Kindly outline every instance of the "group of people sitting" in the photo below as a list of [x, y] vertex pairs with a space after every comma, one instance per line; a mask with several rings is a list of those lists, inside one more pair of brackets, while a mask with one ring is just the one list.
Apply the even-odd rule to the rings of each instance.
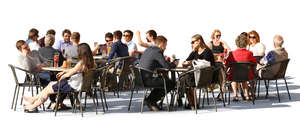
[[[31, 104], [23, 107], [26, 112], [36, 112], [36, 108], [47, 100], [50, 95], [51, 105], [55, 105], [55, 94], [58, 89], [57, 79], [61, 84], [61, 90], [66, 93], [67, 92], [80, 89], [82, 84], [82, 76], [88, 72], [91, 68], [97, 68], [93, 56], [99, 54], [108, 54], [107, 62], [117, 57], [132, 56], [139, 58], [137, 66], [153, 71], [159, 68], [174, 68], [178, 66], [178, 61], [174, 60], [170, 61], [165, 57], [164, 52], [167, 47], [167, 38], [162, 35], [157, 35], [156, 31], [150, 30], [146, 32], [146, 36], [147, 42], [143, 42], [139, 30], [136, 33], [138, 44], [144, 48], [137, 49], [137, 44], [132, 41], [133, 36], [133, 32], [129, 30], [122, 32], [118, 30], [112, 33], [105, 33], [105, 48], [102, 48], [103, 45], [95, 44], [93, 52], [87, 43], [80, 43], [80, 35], [77, 31], [72, 33], [67, 29], [62, 32], [63, 39], [54, 44], [55, 38], [55, 31], [51, 29], [47, 32], [46, 36], [38, 40], [38, 30], [31, 28], [27, 41], [19, 40], [16, 44], [17, 49], [21, 52], [19, 59], [20, 64], [25, 68], [33, 72], [37, 72], [41, 79], [41, 84], [45, 87], [42, 92], [33, 97], [27, 97], [23, 96], [24, 100]], [[244, 61], [248, 61], [254, 64], [253, 68], [276, 62], [284, 59], [288, 59], [288, 54], [282, 46], [284, 41], [281, 35], [275, 35], [273, 42], [275, 49], [265, 55], [265, 46], [260, 41], [258, 33], [253, 30], [248, 33], [244, 32], [239, 35], [235, 41], [237, 49], [232, 51], [226, 42], [221, 39], [221, 30], [214, 30], [211, 36], [212, 41], [206, 44], [202, 36], [199, 34], [194, 35], [191, 42], [192, 50], [187, 59], [183, 62], [182, 66], [192, 66], [192, 60], [205, 60], [209, 62], [211, 66], [228, 66], [230, 62]], [[48, 66], [47, 59], [52, 61], [55, 53], [60, 53], [59, 65], [65, 67], [65, 61], [67, 56], [76, 57], [78, 61], [76, 65], [71, 69], [53, 75], [49, 72], [41, 70], [43, 66]], [[150, 110], [157, 111], [159, 110], [157, 103], [165, 94], [163, 89], [155, 88], [145, 100], [146, 103]], [[158, 85], [162, 86], [164, 82], [162, 78], [153, 77], [152, 73], [146, 71], [142, 71], [142, 77], [145, 85]], [[212, 85], [219, 84], [223, 89], [225, 70], [220, 69], [214, 73]], [[194, 104], [192, 89], [188, 89], [187, 94], [189, 103], [189, 107], [193, 109]], [[166, 76], [167, 91], [174, 89], [176, 83]], [[271, 72], [259, 72], [259, 76], [263, 77], [270, 76], [275, 73], [278, 68], [274, 68]], [[232, 86], [234, 94], [234, 101], [238, 101], [237, 83], [233, 82]], [[245, 100], [250, 100], [247, 83], [243, 83], [246, 96]], [[225, 52], [229, 52], [228, 56], [224, 57], [220, 55]], [[62, 103], [59, 107], [63, 108], [69, 108]], [[232, 72], [229, 72], [228, 81], [232, 76]], [[250, 78], [253, 78], [254, 72], [250, 72]]]

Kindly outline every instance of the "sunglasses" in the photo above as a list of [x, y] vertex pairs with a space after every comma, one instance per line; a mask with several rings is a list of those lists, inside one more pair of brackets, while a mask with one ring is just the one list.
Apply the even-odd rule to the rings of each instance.
[[130, 35], [122, 35], [125, 37], [130, 37]]
[[190, 43], [193, 44], [198, 40], [195, 40]]
[[255, 39], [257, 37], [253, 36], [249, 36], [249, 38]]
[[217, 38], [220, 38], [222, 36], [220, 35], [216, 35]]
[[111, 40], [104, 40], [107, 42], [113, 41]]

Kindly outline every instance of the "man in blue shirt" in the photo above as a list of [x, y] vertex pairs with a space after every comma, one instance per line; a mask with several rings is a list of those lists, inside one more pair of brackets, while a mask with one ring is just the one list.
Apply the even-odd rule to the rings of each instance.
[[56, 43], [55, 43], [53, 47], [58, 50], [64, 55], [65, 51], [65, 48], [69, 46], [72, 46], [73, 45], [71, 41], [70, 40], [71, 35], [71, 31], [67, 29], [66, 29], [62, 32], [63, 40], [61, 40]]
[[113, 41], [114, 39], [113, 43], [114, 42], [109, 53], [108, 57], [108, 61], [109, 61], [115, 57], [115, 58], [120, 57], [122, 57], [129, 56], [128, 49], [127, 45], [123, 43], [122, 44], [121, 38], [122, 40], [122, 32], [119, 30], [118, 30], [114, 32], [113, 35]]

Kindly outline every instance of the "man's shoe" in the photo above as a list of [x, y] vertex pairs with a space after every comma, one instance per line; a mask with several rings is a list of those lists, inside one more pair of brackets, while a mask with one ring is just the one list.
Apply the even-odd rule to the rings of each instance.
[[67, 110], [72, 109], [72, 108], [65, 105], [65, 104], [62, 103], [60, 104], [58, 109], [61, 110]]
[[32, 110], [24, 109], [25, 114], [26, 113], [38, 113], [39, 112], [37, 108], [36, 108]]
[[159, 111], [159, 109], [157, 105], [153, 104], [151, 104], [151, 102], [146, 99], [144, 101], [144, 105], [148, 105], [147, 106], [151, 111], [155, 111], [155, 112]]

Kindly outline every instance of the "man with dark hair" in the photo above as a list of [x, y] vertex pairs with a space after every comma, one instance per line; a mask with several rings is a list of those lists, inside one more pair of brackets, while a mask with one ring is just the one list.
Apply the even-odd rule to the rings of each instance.
[[40, 47], [38, 43], [38, 39], [39, 35], [38, 36], [39, 31], [37, 29], [33, 28], [31, 29], [30, 30], [28, 36], [28, 40], [27, 38], [26, 42], [29, 46], [31, 50], [38, 50]]
[[128, 49], [127, 45], [123, 43], [122, 44], [121, 38], [122, 40], [122, 32], [119, 30], [118, 30], [114, 32], [113, 35], [113, 44], [109, 53], [108, 58], [109, 61], [115, 57], [122, 57], [129, 56]]
[[97, 53], [97, 52], [100, 53], [105, 53], [104, 55], [108, 54], [107, 53], [107, 48], [111, 48], [111, 47], [113, 43], [113, 34], [110, 32], [109, 32], [105, 34], [105, 42], [106, 40], [105, 44], [102, 44], [100, 45], [96, 43], [98, 45], [95, 45], [93, 52], [94, 57]]
[[134, 55], [139, 52], [137, 50], [137, 46], [132, 40], [133, 36], [133, 32], [130, 30], [125, 30], [123, 35], [124, 37], [125, 43], [128, 47], [129, 56], [136, 56]]
[[73, 45], [71, 46], [69, 46], [65, 48], [65, 52], [64, 56], [65, 58], [69, 57], [76, 58], [78, 57], [77, 48], [78, 50], [78, 45], [80, 41], [80, 33], [78, 32], [73, 32], [71, 35], [71, 39], [73, 43]]
[[45, 36], [38, 40], [38, 43], [40, 47], [45, 47], [45, 38], [46, 36], [51, 34], [51, 35], [55, 36], [56, 33], [55, 30], [51, 29], [49, 29], [46, 34]]
[[71, 35], [71, 31], [67, 29], [66, 29], [62, 32], [63, 40], [61, 40], [56, 43], [55, 44], [53, 47], [61, 52], [62, 52], [63, 55], [65, 53], [65, 49], [66, 47], [71, 46], [73, 45], [72, 41], [70, 39]]
[[[165, 60], [163, 53], [165, 51], [167, 44], [167, 39], [163, 36], [158, 36], [155, 41], [155, 44], [146, 49], [141, 57], [139, 65], [140, 67], [153, 71], [158, 68], [168, 68], [166, 69], [174, 68], [177, 66], [178, 62], [176, 62], [170, 63]], [[151, 92], [149, 96], [145, 99], [145, 102], [150, 110], [157, 111], [158, 111], [157, 101], [158, 102], [164, 95], [165, 97], [164, 89], [154, 88]], [[158, 86], [162, 86], [164, 85], [164, 81], [162, 77], [153, 77], [153, 73], [142, 71], [142, 78], [145, 84], [146, 85], [150, 86], [154, 85]], [[168, 92], [175, 87], [175, 82], [174, 82], [167, 77], [167, 75], [165, 75], [166, 82], [167, 88], [167, 92]]]
[[142, 47], [147, 48], [154, 45], [154, 43], [157, 37], [157, 32], [156, 34], [155, 30], [150, 30], [146, 32], [146, 38], [147, 42], [144, 42], [141, 40], [140, 31], [137, 31], [136, 33], [138, 41], [138, 44]]

